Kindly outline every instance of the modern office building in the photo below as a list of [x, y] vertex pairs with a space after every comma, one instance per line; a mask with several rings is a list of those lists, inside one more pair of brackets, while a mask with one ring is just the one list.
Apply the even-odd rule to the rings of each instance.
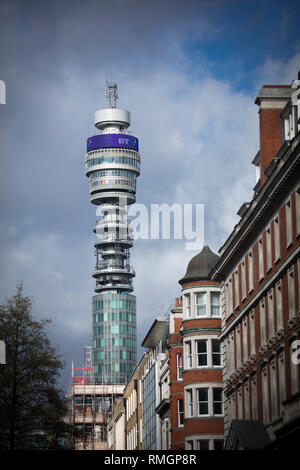
[[95, 293], [93, 300], [93, 363], [95, 384], [125, 384], [136, 364], [136, 300], [133, 291], [132, 279], [135, 274], [130, 265], [129, 249], [133, 246], [132, 232], [126, 213], [127, 205], [135, 203], [136, 181], [140, 171], [140, 156], [138, 150], [138, 139], [129, 133], [130, 119], [130, 112], [115, 107], [118, 96], [116, 84], [112, 83], [106, 85], [110, 108], [96, 110], [94, 123], [99, 133], [88, 138], [85, 162], [86, 173], [90, 183], [90, 202], [98, 207], [96, 214], [101, 217], [96, 223], [94, 230], [97, 236], [95, 243], [96, 266], [93, 276], [96, 280]]
[[219, 251], [220, 257], [214, 266], [212, 278], [221, 281], [222, 331], [220, 338], [222, 342], [224, 361], [225, 423], [226, 449], [273, 448], [292, 448], [299, 442], [300, 416], [300, 361], [296, 351], [300, 343], [300, 152], [300, 90], [296, 81], [291, 85], [266, 85], [262, 87], [255, 101], [259, 108], [260, 148], [253, 161], [257, 169], [257, 180], [252, 201], [244, 203], [238, 212], [240, 219], [230, 236]]

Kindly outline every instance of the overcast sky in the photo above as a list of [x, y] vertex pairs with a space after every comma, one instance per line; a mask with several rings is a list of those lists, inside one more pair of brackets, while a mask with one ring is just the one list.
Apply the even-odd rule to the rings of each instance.
[[[91, 275], [95, 266], [92, 229], [96, 218], [95, 206], [89, 203], [89, 184], [84, 172], [85, 141], [93, 132], [94, 111], [107, 106], [105, 87], [106, 72], [118, 84], [119, 96], [118, 106], [131, 111], [131, 130], [139, 139], [142, 164], [137, 186], [137, 202], [146, 204], [157, 203], [203, 203], [205, 207], [205, 242], [217, 253], [238, 220], [236, 213], [242, 203], [251, 199], [255, 182], [255, 170], [251, 162], [258, 149], [258, 116], [254, 98], [263, 84], [288, 84], [297, 77], [300, 61], [299, 2], [295, 1], [139, 0], [35, 1], [1, 0], [0, 5], [0, 79], [7, 83], [7, 105], [0, 105], [1, 151], [1, 184], [0, 254], [1, 270], [0, 301], [14, 293], [18, 281], [23, 280], [26, 294], [34, 297], [34, 312], [39, 318], [52, 317], [49, 334], [64, 356], [67, 364], [62, 383], [67, 385], [72, 360], [82, 366], [83, 346], [91, 343], [91, 300], [94, 284]], [[185, 250], [185, 241], [138, 240], [131, 251], [132, 263], [136, 272], [134, 283], [137, 300], [138, 346], [157, 315], [165, 313], [180, 293], [179, 279], [184, 275], [188, 261], [197, 253]]]

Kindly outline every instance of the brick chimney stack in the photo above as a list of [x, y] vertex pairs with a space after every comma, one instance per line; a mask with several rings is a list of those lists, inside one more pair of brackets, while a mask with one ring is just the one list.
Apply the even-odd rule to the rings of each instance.
[[292, 93], [292, 89], [290, 85], [264, 85], [256, 98], [255, 102], [259, 107], [260, 146], [260, 182], [262, 186], [265, 181], [264, 169], [268, 167], [271, 160], [274, 158], [282, 143], [282, 131], [280, 114], [283, 109], [290, 98]]

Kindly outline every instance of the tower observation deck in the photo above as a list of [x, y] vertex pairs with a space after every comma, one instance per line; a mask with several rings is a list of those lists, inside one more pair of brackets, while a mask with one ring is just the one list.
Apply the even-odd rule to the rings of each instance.
[[132, 278], [136, 275], [131, 267], [129, 251], [133, 244], [132, 230], [128, 221], [126, 207], [136, 201], [136, 180], [140, 173], [140, 158], [137, 138], [131, 135], [127, 130], [130, 125], [130, 112], [117, 108], [116, 103], [118, 96], [116, 83], [108, 83], [106, 93], [109, 100], [109, 108], [96, 110], [94, 123], [99, 132], [87, 139], [87, 151], [85, 159], [85, 169], [90, 185], [90, 203], [100, 206], [97, 212], [101, 215], [94, 228], [97, 237], [95, 244], [96, 265], [93, 275], [96, 281], [95, 292], [92, 302], [93, 308], [93, 363], [95, 384], [125, 384], [136, 364], [136, 300], [133, 292]]

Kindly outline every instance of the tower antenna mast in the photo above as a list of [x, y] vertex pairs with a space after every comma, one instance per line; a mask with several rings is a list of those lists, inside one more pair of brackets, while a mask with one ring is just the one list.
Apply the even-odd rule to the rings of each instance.
[[117, 90], [117, 84], [112, 82], [110, 83], [106, 82], [106, 95], [109, 101], [109, 107], [112, 108], [116, 108], [116, 104], [117, 100], [119, 97]]

